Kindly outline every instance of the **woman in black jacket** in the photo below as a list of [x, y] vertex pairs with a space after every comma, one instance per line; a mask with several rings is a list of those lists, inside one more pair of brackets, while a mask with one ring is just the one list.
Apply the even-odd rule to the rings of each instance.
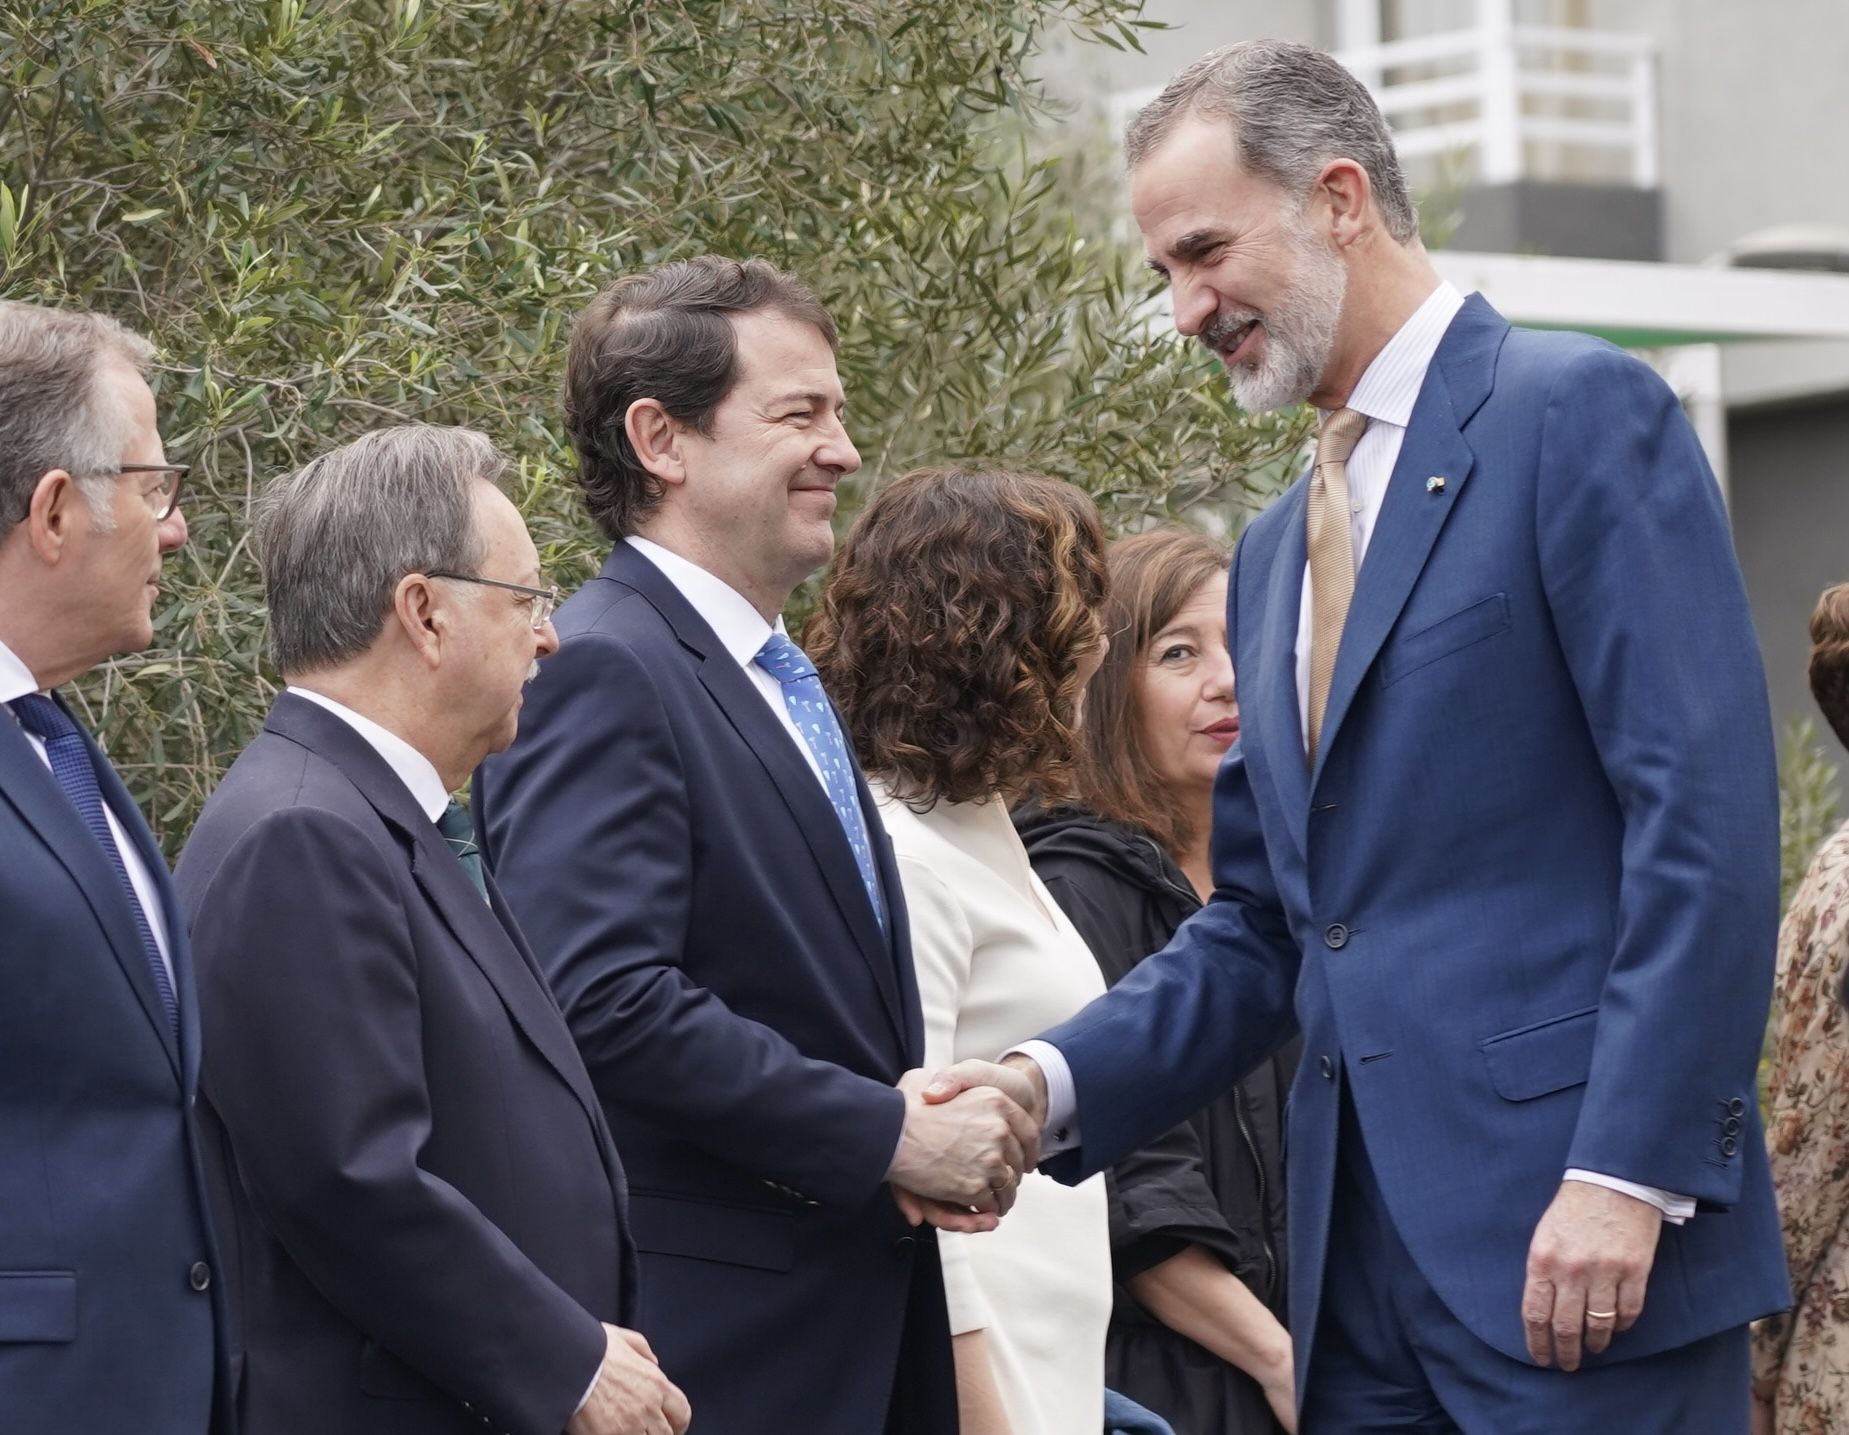
[[[1210, 538], [1190, 530], [1164, 529], [1120, 541], [1111, 550], [1106, 622], [1111, 651], [1086, 690], [1080, 804], [1024, 809], [1016, 818], [1034, 868], [1087, 942], [1110, 983], [1162, 946], [1212, 889], [1207, 855], [1213, 775], [1239, 729], [1224, 624], [1228, 554]], [[1295, 1428], [1290, 1339], [1285, 1329], [1283, 1107], [1298, 1053], [1295, 1041], [1227, 1095], [1115, 1169], [1110, 1176], [1112, 1242], [1117, 1291], [1107, 1350], [1107, 1383], [1167, 1418], [1180, 1435], [1270, 1435]]]

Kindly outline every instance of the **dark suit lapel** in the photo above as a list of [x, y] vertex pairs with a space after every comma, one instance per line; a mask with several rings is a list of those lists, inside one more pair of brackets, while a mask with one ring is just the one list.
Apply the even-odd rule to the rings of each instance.
[[[1361, 569], [1338, 651], [1311, 788], [1321, 773], [1361, 683], [1400, 614], [1444, 524], [1463, 491], [1476, 459], [1461, 430], [1492, 387], [1496, 352], [1509, 327], [1481, 298], [1472, 298], [1458, 314], [1440, 344], [1416, 402]], [[1432, 477], [1442, 477], [1442, 486], [1427, 488]]]
[[87, 734], [104, 801], [114, 813], [148, 871], [154, 883], [168, 939], [168, 953], [180, 1018], [181, 1048], [187, 1091], [196, 1089], [201, 1054], [198, 1007], [192, 971], [190, 945], [184, 914], [172, 885], [166, 858], [156, 843], [142, 813], [118, 775]]
[[[636, 590], [654, 606], [698, 662], [697, 675], [721, 712], [762, 765], [788, 808], [873, 976], [896, 1035], [904, 1042], [906, 1029], [893, 948], [870, 903], [840, 818], [808, 762], [752, 681], [666, 575], [645, 556], [624, 542], [616, 545], [602, 573]], [[881, 832], [880, 820], [858, 771], [863, 816], [872, 840]], [[903, 907], [893, 896], [899, 889], [888, 868], [881, 867], [887, 911]]]
[[457, 858], [393, 769], [362, 736], [338, 716], [290, 693], [278, 696], [265, 728], [309, 749], [341, 771], [387, 824], [399, 833], [409, 851], [413, 875], [428, 902], [495, 991], [516, 1026], [579, 1099], [595, 1123], [595, 1099], [584, 1079], [583, 1064], [555, 1003], [535, 965], [472, 884]]
[[[113, 866], [75, 807], [16, 722], [0, 720], [0, 792], [66, 868], [83, 893], [108, 940], [111, 951], [168, 1056], [177, 1080], [185, 1080], [182, 1061], [129, 904]], [[133, 819], [122, 824], [131, 835], [146, 826], [104, 760], [96, 763], [99, 782], [107, 798], [111, 788], [120, 793]], [[157, 853], [150, 865], [158, 885], [166, 870]], [[100, 756], [92, 743], [93, 763]]]
[[1260, 758], [1276, 788], [1288, 828], [1301, 857], [1306, 852], [1309, 791], [1302, 737], [1302, 719], [1297, 690], [1296, 648], [1306, 551], [1305, 518], [1306, 483], [1299, 481], [1280, 502], [1279, 520], [1285, 525], [1272, 559], [1265, 610], [1262, 615], [1264, 664], [1262, 673], [1249, 685], [1247, 742], [1257, 736]]

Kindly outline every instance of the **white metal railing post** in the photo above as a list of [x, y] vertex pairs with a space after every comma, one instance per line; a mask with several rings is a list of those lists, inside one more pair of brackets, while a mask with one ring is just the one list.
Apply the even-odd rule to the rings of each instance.
[[1658, 151], [1660, 140], [1656, 55], [1653, 49], [1634, 56], [1630, 64], [1632, 87], [1632, 175], [1634, 184], [1646, 190], [1658, 187], [1660, 180]]
[[1510, 183], [1520, 179], [1522, 170], [1521, 99], [1515, 42], [1512, 0], [1477, 0], [1481, 129], [1481, 181], [1486, 184]]

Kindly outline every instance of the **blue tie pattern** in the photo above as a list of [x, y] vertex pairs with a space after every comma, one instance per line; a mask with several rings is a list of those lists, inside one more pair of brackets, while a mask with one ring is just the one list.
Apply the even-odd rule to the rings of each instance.
[[453, 797], [436, 824], [446, 843], [455, 854], [474, 888], [484, 901], [488, 901], [481, 850], [477, 842], [471, 816], [466, 806]]
[[173, 986], [146, 914], [138, 898], [122, 854], [109, 827], [99, 784], [87, 746], [77, 725], [59, 705], [44, 695], [30, 694], [13, 700], [10, 705], [21, 726], [44, 742], [52, 773], [109, 859], [127, 901], [175, 1040], [179, 1038], [179, 1012]]
[[838, 722], [810, 658], [784, 633], [773, 632], [754, 657], [755, 663], [779, 681], [787, 711], [822, 773], [823, 783], [854, 854], [870, 903], [884, 928], [884, 916], [868, 832], [858, 800], [855, 772]]

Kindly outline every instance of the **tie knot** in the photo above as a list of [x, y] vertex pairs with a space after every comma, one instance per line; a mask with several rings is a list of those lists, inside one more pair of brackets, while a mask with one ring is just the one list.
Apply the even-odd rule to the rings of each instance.
[[22, 727], [46, 743], [78, 733], [77, 725], [61, 707], [50, 698], [41, 694], [29, 694], [13, 700], [9, 705]]
[[796, 643], [783, 633], [773, 632], [754, 656], [755, 663], [783, 684], [795, 683], [816, 676], [817, 671], [811, 660]]
[[1353, 453], [1368, 423], [1368, 416], [1356, 410], [1345, 408], [1332, 412], [1322, 423], [1318, 438], [1314, 465], [1319, 468], [1329, 464], [1345, 464]]
[[452, 799], [437, 821], [438, 832], [449, 842], [467, 844], [473, 847], [475, 834], [471, 817], [466, 806], [458, 799]]

